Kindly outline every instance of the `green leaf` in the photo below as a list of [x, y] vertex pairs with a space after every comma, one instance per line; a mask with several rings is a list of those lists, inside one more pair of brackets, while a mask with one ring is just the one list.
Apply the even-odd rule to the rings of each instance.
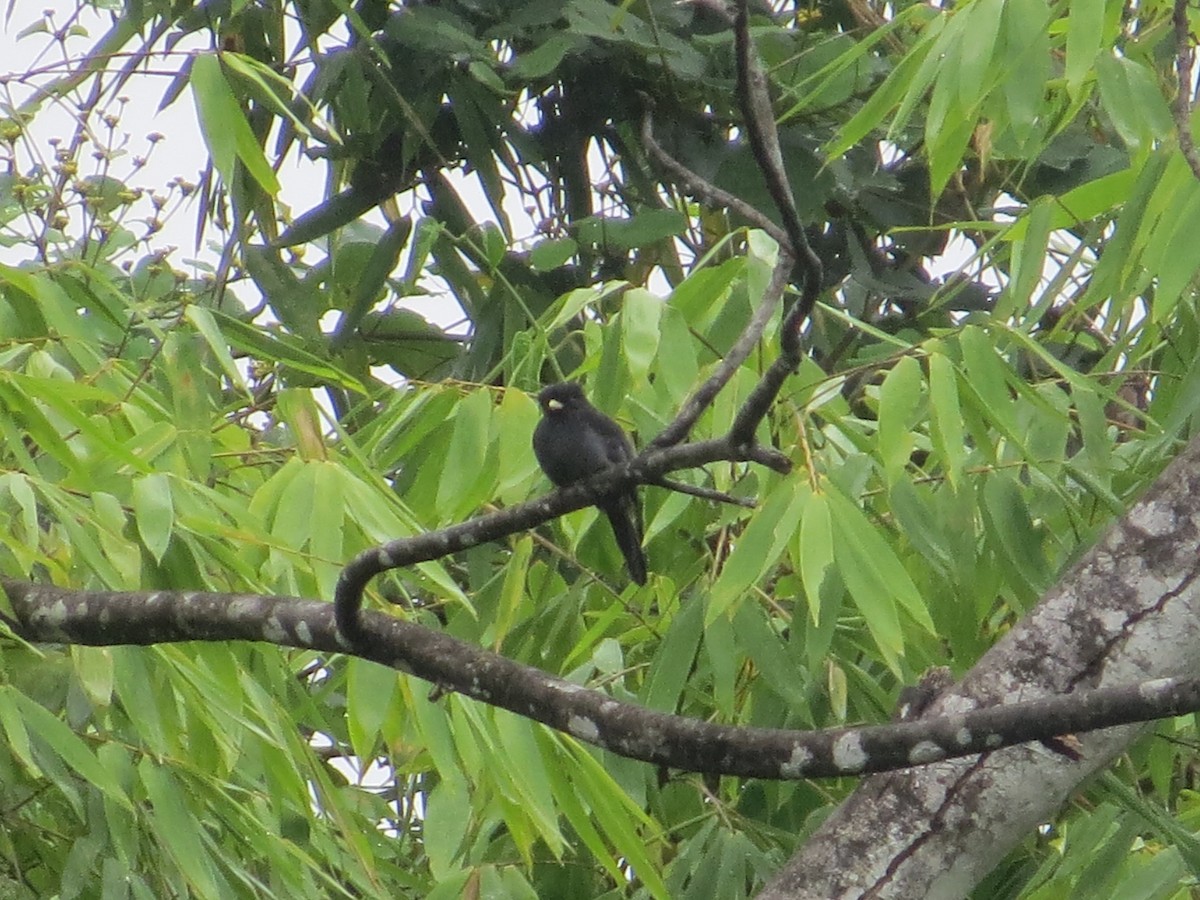
[[1050, 39], [1046, 29], [1050, 12], [1045, 0], [1007, 0], [1004, 9], [1003, 25], [1004, 43], [1002, 63], [1004, 68], [1003, 85], [1009, 122], [1017, 140], [1022, 144], [1037, 131], [1046, 96], [1046, 83], [1050, 75], [1051, 59]]
[[31, 777], [41, 779], [46, 777], [35, 760], [29, 734], [14, 698], [15, 690], [5, 688], [0, 690], [0, 724], [7, 740], [7, 748]]
[[193, 891], [200, 896], [214, 896], [227, 895], [228, 886], [223, 884], [209, 855], [205, 850], [205, 840], [200, 829], [201, 821], [183, 800], [190, 794], [175, 778], [168, 768], [147, 758], [137, 767], [152, 810], [151, 827], [170, 858], [187, 879]]
[[527, 498], [531, 479], [536, 479], [539, 469], [531, 448], [531, 436], [540, 416], [537, 404], [530, 395], [509, 386], [504, 392], [499, 405], [495, 410], [495, 431], [498, 445], [497, 452], [497, 494], [506, 502], [516, 502]]
[[[1153, 151], [1136, 175], [1132, 188], [1123, 196], [1109, 196], [1108, 203], [1114, 203], [1118, 199], [1125, 199], [1116, 224], [1116, 234], [1107, 242], [1079, 304], [1080, 310], [1086, 310], [1118, 293], [1118, 282], [1123, 271], [1135, 258], [1135, 240], [1140, 233], [1150, 200], [1169, 179], [1163, 177], [1172, 173], [1168, 165], [1176, 157], [1164, 149]], [[1187, 174], [1186, 184], [1193, 184], [1192, 178]], [[1184, 174], [1182, 167], [1177, 171]]]
[[380, 732], [396, 698], [398, 675], [393, 669], [351, 656], [347, 661], [346, 680], [347, 722], [350, 741], [356, 755], [361, 760], [373, 759], [377, 750]]
[[682, 313], [687, 323], [698, 328], [710, 320], [724, 306], [733, 282], [746, 271], [746, 258], [738, 256], [724, 261], [719, 265], [694, 269], [672, 292], [669, 299], [670, 305]]
[[983, 330], [975, 326], [965, 326], [959, 336], [959, 343], [970, 389], [977, 395], [991, 420], [1008, 433], [1015, 433], [1014, 399], [1007, 386], [1009, 370], [997, 353], [995, 344]]
[[688, 225], [687, 217], [677, 210], [652, 208], [640, 211], [630, 218], [616, 218], [604, 216], [595, 216], [578, 220], [576, 224], [576, 235], [579, 242], [600, 247], [613, 247], [627, 250], [651, 245], [683, 233]]
[[1034, 593], [1039, 593], [1049, 586], [1052, 574], [1047, 563], [1040, 535], [1035, 527], [1021, 490], [1012, 478], [1004, 473], [992, 473], [985, 481], [983, 495], [984, 509], [993, 534], [997, 537], [1001, 550], [1014, 570], [1024, 578]]
[[137, 477], [133, 483], [133, 508], [138, 532], [144, 546], [160, 564], [170, 542], [174, 530], [175, 515], [171, 492], [170, 478], [161, 472]]
[[581, 39], [571, 33], [558, 30], [548, 30], [546, 39], [536, 46], [519, 54], [513, 62], [513, 75], [522, 80], [536, 79], [547, 75], [555, 69], [567, 54], [581, 44]]
[[623, 348], [631, 384], [643, 384], [655, 359], [660, 342], [660, 322], [664, 306], [663, 302], [648, 291], [640, 288], [631, 288], [622, 295], [622, 308], [621, 319]]
[[1144, 66], [1123, 56], [1117, 56], [1109, 52], [1100, 52], [1096, 59], [1097, 82], [1104, 108], [1121, 138], [1133, 149], [1164, 138], [1173, 131], [1170, 114], [1155, 76]]
[[784, 638], [772, 628], [763, 609], [758, 604], [741, 604], [734, 615], [733, 628], [735, 637], [742, 654], [754, 663], [765, 683], [789, 706], [799, 709], [810, 702], [794, 661], [787, 652]]
[[886, 376], [879, 392], [879, 409], [878, 414], [879, 430], [878, 449], [889, 482], [903, 476], [911, 458], [915, 443], [912, 429], [920, 402], [923, 377], [920, 364], [911, 356], [903, 356]]
[[942, 460], [946, 476], [954, 489], [961, 487], [963, 466], [966, 455], [966, 439], [958, 395], [957, 374], [953, 364], [946, 356], [934, 352], [929, 358], [929, 388], [933, 417], [933, 436], [934, 444]]
[[319, 459], [310, 463], [312, 470], [313, 505], [322, 527], [313, 530], [309, 538], [309, 548], [312, 556], [311, 567], [317, 579], [318, 589], [322, 596], [332, 596], [340, 573], [348, 553], [345, 543], [346, 511], [348, 505], [344, 489], [346, 485], [354, 480], [344, 467], [331, 460]]
[[898, 528], [906, 540], [942, 572], [952, 573], [955, 559], [953, 547], [948, 544], [943, 531], [944, 525], [940, 520], [935, 506], [924, 499], [916, 486], [906, 479], [900, 479], [891, 486], [888, 494], [892, 512]]
[[564, 265], [578, 253], [578, 244], [572, 239], [566, 238], [539, 241], [530, 251], [529, 256], [530, 264], [534, 271], [543, 272], [551, 271]]
[[124, 442], [115, 437], [109, 417], [85, 411], [98, 401], [110, 404], [116, 402], [116, 398], [88, 386], [57, 379], [31, 378], [27, 376], [10, 375], [11, 380], [31, 396], [37, 396], [40, 402], [78, 431], [84, 442], [88, 455], [104, 456], [128, 466], [138, 472], [148, 471], [150, 467], [148, 463], [131, 452]]
[[71, 650], [71, 657], [75, 673], [83, 690], [89, 700], [96, 708], [105, 709], [113, 703], [114, 676], [113, 653], [112, 648], [104, 647], [74, 646]]
[[[974, 111], [992, 85], [993, 58], [1000, 33], [1001, 19], [1007, 0], [977, 0], [959, 9], [956, 14], [967, 18], [960, 45], [961, 56], [956, 77], [950, 83], [956, 83], [959, 93], [959, 102], [964, 110]], [[945, 70], [939, 75], [940, 79], [949, 79], [949, 74]]]
[[285, 547], [297, 553], [306, 548], [314, 529], [326, 527], [324, 522], [318, 522], [315, 506], [314, 483], [319, 462], [296, 458], [289, 477], [279, 478], [280, 488], [271, 522], [273, 536]]
[[210, 311], [195, 304], [189, 304], [185, 312], [186, 317], [196, 328], [206, 341], [230, 382], [242, 393], [248, 394], [249, 390], [242, 373], [234, 361], [229, 349], [229, 345], [221, 332], [213, 315]]
[[227, 185], [235, 184], [235, 160], [240, 160], [251, 176], [268, 195], [275, 196], [280, 188], [274, 172], [269, 165], [238, 101], [226, 80], [218, 54], [206, 53], [194, 57], [190, 79], [202, 133], [214, 163]]
[[[880, 569], [899, 567], [899, 562], [854, 506], [831, 495], [836, 554], [839, 571], [875, 642], [889, 666], [897, 670], [904, 648], [895, 595], [885, 573]], [[872, 553], [880, 549], [892, 562], [880, 564]]]
[[[838, 159], [871, 132], [881, 127], [884, 119], [906, 96], [921, 97], [936, 73], [935, 67], [931, 64], [932, 32], [940, 32], [944, 25], [944, 17], [938, 17], [933, 20], [923, 32], [921, 41], [904, 55], [882, 84], [875, 88], [862, 106], [848, 122], [840, 128], [836, 138], [824, 150], [829, 159]], [[897, 128], [902, 126], [901, 117], [897, 115]]]
[[109, 799], [125, 810], [132, 811], [132, 805], [125, 791], [108, 770], [102, 766], [90, 746], [65, 723], [53, 715], [45, 708], [9, 686], [0, 686], [0, 706], [10, 706], [16, 708], [29, 734], [38, 738], [86, 782], [97, 788]]
[[465, 783], [458, 779], [439, 782], [426, 796], [422, 830], [423, 847], [428, 855], [431, 874], [438, 880], [443, 880], [453, 871], [461, 849], [465, 833], [463, 824], [471, 819], [473, 811]]
[[[1200, 263], [1191, 251], [1200, 225], [1200, 193], [1193, 182], [1173, 211], [1170, 219], [1156, 227], [1148, 242], [1149, 246], [1143, 258], [1144, 267], [1158, 275], [1158, 286], [1153, 295], [1152, 319], [1156, 323], [1168, 322], [1185, 290], [1196, 276]], [[1156, 258], [1150, 255], [1161, 248], [1161, 257]]]
[[553, 314], [545, 324], [545, 328], [552, 331], [563, 326], [575, 318], [579, 313], [590, 305], [599, 304], [608, 297], [624, 289], [625, 285], [620, 282], [609, 282], [604, 285], [575, 289], [563, 296], [552, 310]]
[[1018, 236], [1016, 227], [1010, 229], [1006, 236], [1013, 241], [1013, 268], [1012, 277], [1005, 289], [999, 306], [1007, 313], [1027, 308], [1045, 268], [1053, 214], [1059, 203], [1055, 198], [1042, 198], [1031, 204], [1028, 213], [1019, 220], [1022, 227]]
[[23, 438], [34, 441], [42, 452], [48, 455], [74, 477], [79, 477], [82, 467], [82, 463], [48, 418], [44, 410], [33, 399], [26, 383], [15, 379], [7, 379], [0, 372], [0, 401], [10, 418], [19, 423], [21, 435], [13, 435], [12, 445], [20, 446]]
[[515, 539], [512, 553], [504, 570], [504, 579], [500, 594], [500, 601], [491, 643], [496, 652], [500, 652], [504, 641], [517, 619], [518, 612], [525, 598], [525, 588], [533, 552], [533, 539], [527, 534]]
[[[268, 108], [278, 117], [286, 119], [294, 129], [309, 138], [314, 137], [306, 121], [319, 114], [305, 93], [296, 91], [293, 82], [284, 77], [269, 66], [246, 54], [222, 51], [220, 59], [224, 72], [239, 83], [254, 100]], [[292, 109], [302, 107], [306, 114], [305, 118], [298, 117]]]
[[400, 255], [412, 231], [412, 219], [405, 217], [391, 223], [384, 235], [377, 241], [366, 263], [357, 277], [347, 310], [338, 324], [331, 346], [336, 350], [353, 334], [368, 312], [380, 299], [387, 278], [397, 267]]
[[306, 350], [293, 339], [282, 334], [274, 334], [214, 310], [213, 315], [230, 344], [261, 359], [281, 364], [309, 374], [357, 393], [366, 394], [366, 390], [360, 381], [330, 363], [324, 358]]
[[272, 242], [271, 248], [285, 248], [317, 240], [354, 221], [380, 203], [379, 190], [366, 187], [352, 186], [329, 198], [296, 218], [285, 231]]
[[481, 502], [492, 494], [495, 478], [494, 466], [487, 465], [491, 443], [491, 426], [493, 407], [491, 392], [483, 387], [470, 392], [456, 407], [453, 428], [443, 471], [447, 474], [439, 481], [437, 496], [437, 507], [441, 514], [452, 520], [461, 518], [476, 509]]
[[596, 828], [575, 785], [569, 780], [573, 770], [572, 755], [566, 751], [562, 745], [568, 738], [561, 738], [547, 729], [535, 730], [535, 736], [550, 761], [544, 768], [547, 780], [557, 806], [583, 844], [614, 880], [624, 878], [625, 874], [613, 857]]
[[1072, 0], [1069, 7], [1065, 71], [1068, 92], [1073, 97], [1078, 94], [1090, 74], [1102, 41], [1104, 28], [1105, 0]]
[[552, 794], [548, 786], [547, 767], [533, 733], [544, 726], [504, 710], [494, 710], [496, 749], [503, 755], [504, 765], [497, 768], [504, 773], [519, 804], [521, 814], [533, 823], [541, 840], [555, 857], [560, 857], [567, 844], [558, 826], [558, 818]]
[[577, 752], [572, 770], [572, 778], [588, 799], [593, 816], [617, 852], [624, 856], [629, 866], [638, 876], [652, 896], [668, 900], [670, 895], [647, 851], [647, 843], [641, 833], [643, 828], [653, 825], [642, 812], [632, 804], [626, 794], [597, 760], [585, 753]]
[[828, 492], [835, 538], [835, 552], [839, 571], [878, 645], [893, 665], [903, 653], [903, 643], [897, 610], [901, 606], [916, 623], [930, 634], [937, 633], [923, 598], [892, 548], [856, 505], [850, 502], [840, 491], [831, 488]]
[[0, 263], [0, 280], [23, 293], [33, 300], [39, 296], [38, 279], [33, 273], [21, 269]]
[[710, 592], [705, 617], [706, 627], [719, 617], [725, 615], [746, 590], [761, 579], [766, 572], [774, 566], [790, 542], [799, 525], [806, 504], [812, 494], [805, 482], [783, 482], [772, 491], [766, 503], [753, 514], [748, 525], [735, 545]]
[[654, 655], [642, 694], [643, 702], [648, 708], [664, 712], [674, 712], [686, 686], [688, 676], [693, 666], [704, 630], [703, 603], [690, 603], [682, 606], [671, 619], [667, 630]]
[[706, 622], [704, 633], [704, 650], [712, 675], [712, 685], [713, 701], [718, 714], [728, 719], [734, 715], [735, 687], [739, 661], [735, 649], [733, 629], [729, 618], [720, 614]]
[[908, 54], [918, 68], [915, 73], [905, 67], [906, 58], [892, 70], [888, 77], [888, 82], [905, 71], [908, 76], [903, 83], [903, 96], [887, 130], [888, 137], [900, 136], [907, 129], [914, 114], [925, 99], [931, 83], [936, 85], [943, 72], [943, 64], [948, 56], [957, 56], [956, 47], [967, 23], [965, 18], [940, 12], [935, 17], [923, 25], [919, 42]]
[[805, 508], [799, 534], [799, 542], [796, 552], [810, 616], [814, 625], [819, 625], [821, 616], [821, 587], [835, 561], [832, 524], [828, 499], [824, 491], [814, 493]]

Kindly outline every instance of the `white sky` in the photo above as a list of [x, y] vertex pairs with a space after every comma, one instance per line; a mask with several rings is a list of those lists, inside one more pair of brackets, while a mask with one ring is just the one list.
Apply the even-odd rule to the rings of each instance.
[[[120, 93], [128, 102], [122, 103], [108, 94], [100, 108], [120, 117], [114, 130], [129, 152], [111, 167], [118, 179], [129, 175], [131, 156], [148, 153], [147, 135], [156, 131], [165, 137], [148, 155], [147, 165], [129, 180], [132, 185], [160, 191], [177, 175], [196, 182], [207, 155], [199, 135], [190, 95], [185, 93], [171, 106], [159, 113], [156, 107], [170, 82], [170, 64], [134, 76]], [[0, 100], [5, 106], [0, 114], [8, 116], [13, 105], [27, 101], [37, 88], [69, 72], [72, 63], [64, 60], [64, 51], [69, 60], [78, 60], [109, 28], [108, 18], [85, 9], [77, 21], [83, 33], [68, 37], [62, 47], [43, 32], [18, 38], [21, 31], [45, 19], [44, 11], [51, 11], [54, 25], [60, 27], [75, 17], [76, 4], [62, 0], [14, 0], [0, 28], [0, 76], [7, 76], [7, 83], [0, 86]], [[64, 102], [48, 101], [40, 109], [33, 127], [33, 145], [46, 161], [54, 159], [50, 139], [70, 140], [75, 126], [74, 110]], [[175, 245], [190, 257], [194, 247], [194, 213], [177, 217], [163, 243]], [[32, 163], [28, 145], [18, 145], [17, 169], [27, 171]], [[85, 153], [79, 175], [95, 174], [99, 163]], [[31, 78], [21, 77], [31, 71]]]
[[[121, 148], [106, 171], [129, 186], [163, 194], [176, 177], [196, 184], [208, 158], [190, 89], [185, 89], [166, 109], [157, 109], [182, 63], [180, 54], [210, 49], [205, 36], [199, 33], [175, 44], [171, 56], [157, 56], [115, 92], [107, 88], [97, 110], [118, 117], [110, 135], [99, 117], [93, 117], [93, 141], [107, 141]], [[78, 61], [110, 28], [110, 17], [85, 8], [81, 13], [70, 0], [14, 0], [0, 28], [0, 119], [6, 118], [40, 88], [76, 69]], [[55, 138], [65, 147], [77, 127], [75, 109], [69, 99], [46, 101], [38, 110], [29, 132], [31, 138], [17, 143], [15, 166], [23, 174], [36, 165], [53, 167]], [[207, 231], [208, 246], [196, 247], [198, 205], [194, 198], [166, 218], [164, 229], [152, 238], [154, 248], [174, 248], [168, 258], [175, 268], [193, 272], [189, 261], [198, 258], [213, 266], [219, 258], [220, 232]], [[323, 161], [311, 161], [293, 152], [280, 168], [281, 200], [295, 216], [321, 202], [326, 188], [326, 167]], [[461, 313], [449, 297], [413, 298], [407, 305], [445, 326], [460, 319]], [[494, 219], [478, 190], [466, 185], [463, 197], [480, 221]], [[46, 21], [58, 30], [73, 22], [79, 33], [68, 36], [62, 44], [50, 38], [47, 28], [21, 37], [21, 32]], [[101, 174], [105, 170], [88, 149], [80, 155], [79, 177]], [[0, 261], [15, 265], [24, 261], [30, 252], [27, 244], [0, 249]], [[138, 236], [147, 230], [137, 221], [152, 214], [148, 202], [142, 201], [125, 224]], [[417, 197], [410, 195], [397, 198], [402, 213], [419, 212]], [[257, 302], [252, 284], [239, 284], [235, 289], [250, 306]], [[0, 171], [7, 171], [13, 162], [7, 148], [0, 144]], [[135, 173], [132, 165], [134, 156], [144, 156], [147, 162]], [[374, 211], [363, 218], [383, 225], [382, 215]], [[146, 253], [144, 245], [124, 258], [132, 261]], [[152, 148], [146, 137], [153, 133], [163, 136]], [[114, 71], [124, 60], [113, 60]]]

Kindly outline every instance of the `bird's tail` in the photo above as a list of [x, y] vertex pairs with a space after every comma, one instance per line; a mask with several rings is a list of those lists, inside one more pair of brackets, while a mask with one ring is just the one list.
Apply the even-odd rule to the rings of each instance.
[[630, 578], [639, 585], [644, 585], [647, 580], [647, 564], [642, 545], [642, 533], [641, 518], [636, 499], [628, 496], [623, 496], [605, 505], [604, 510], [609, 520], [618, 546], [624, 558]]

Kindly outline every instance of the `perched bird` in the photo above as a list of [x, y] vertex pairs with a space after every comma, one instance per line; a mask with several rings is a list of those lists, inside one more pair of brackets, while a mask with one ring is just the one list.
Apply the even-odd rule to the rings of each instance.
[[[537, 396], [543, 415], [533, 434], [532, 445], [539, 464], [552, 483], [560, 487], [582, 480], [610, 466], [625, 462], [633, 457], [633, 447], [620, 425], [590, 404], [576, 382], [562, 382], [546, 386]], [[636, 488], [631, 488], [620, 493], [606, 496], [596, 505], [608, 518], [632, 580], [640, 585], [647, 581], [647, 564], [642, 548], [642, 523]]]

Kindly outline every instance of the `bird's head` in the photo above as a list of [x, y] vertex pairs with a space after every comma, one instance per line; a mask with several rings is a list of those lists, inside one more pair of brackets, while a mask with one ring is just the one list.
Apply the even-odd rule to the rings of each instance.
[[550, 416], [560, 413], [565, 410], [581, 408], [586, 402], [581, 386], [576, 382], [565, 381], [549, 385], [541, 390], [538, 395], [538, 401], [544, 415]]

